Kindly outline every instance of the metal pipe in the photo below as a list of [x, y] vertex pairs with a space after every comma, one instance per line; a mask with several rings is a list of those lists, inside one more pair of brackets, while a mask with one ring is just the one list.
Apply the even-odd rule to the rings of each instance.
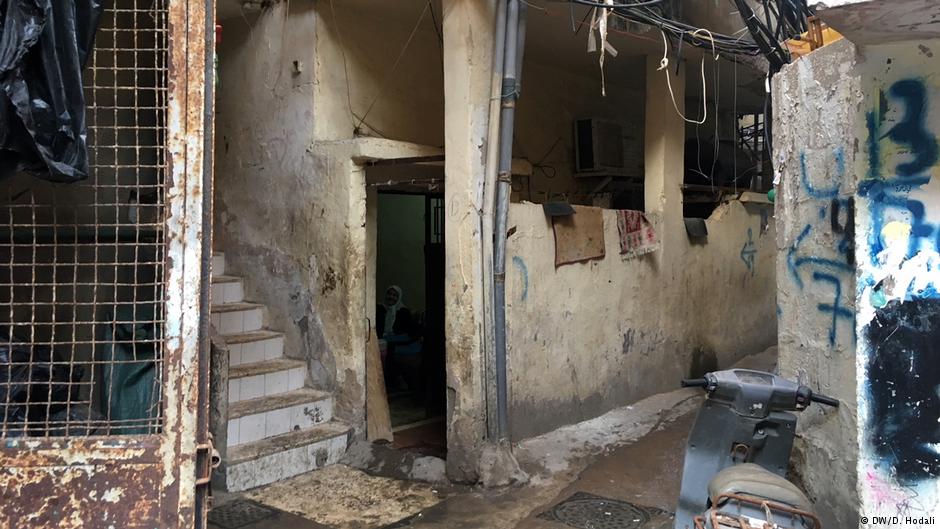
[[496, 0], [496, 22], [494, 34], [494, 50], [492, 66], [492, 73], [484, 182], [483, 211], [481, 218], [481, 231], [483, 243], [482, 258], [482, 274], [484, 286], [484, 329], [483, 336], [484, 366], [486, 383], [484, 392], [487, 405], [487, 438], [492, 439], [498, 438], [497, 422], [497, 401], [495, 385], [496, 372], [495, 367], [495, 350], [493, 300], [493, 267], [494, 217], [496, 198], [497, 167], [499, 160], [500, 105], [506, 35], [507, 0]]
[[507, 222], [511, 182], [512, 151], [515, 110], [519, 87], [517, 79], [521, 63], [519, 53], [520, 36], [524, 37], [524, 23], [525, 5], [518, 0], [509, 0], [508, 6], [506, 40], [501, 102], [499, 163], [497, 178], [497, 197], [495, 221], [494, 262], [494, 317], [495, 359], [497, 390], [497, 416], [499, 440], [505, 440], [509, 438], [508, 411], [507, 362], [505, 296], [505, 286]]
[[527, 32], [527, 15], [528, 4], [521, 1], [519, 3], [519, 16], [516, 46], [516, 63], [515, 67], [516, 77], [516, 86], [515, 97], [517, 101], [521, 95], [522, 87], [522, 80], [523, 62], [525, 51], [525, 43]]

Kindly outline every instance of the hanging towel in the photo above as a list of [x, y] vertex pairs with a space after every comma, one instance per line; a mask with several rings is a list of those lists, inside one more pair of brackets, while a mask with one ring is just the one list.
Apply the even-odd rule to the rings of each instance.
[[659, 242], [654, 229], [651, 223], [643, 212], [630, 210], [618, 210], [617, 213], [619, 234], [620, 238], [621, 254], [632, 258], [658, 250]]
[[553, 217], [552, 221], [555, 241], [555, 262], [556, 268], [563, 265], [605, 258], [605, 248], [603, 210], [599, 208], [574, 206], [575, 214], [561, 217]]

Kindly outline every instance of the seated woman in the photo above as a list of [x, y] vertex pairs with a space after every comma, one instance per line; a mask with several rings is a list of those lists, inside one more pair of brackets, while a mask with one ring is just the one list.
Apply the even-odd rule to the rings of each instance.
[[376, 328], [378, 336], [386, 341], [387, 351], [384, 361], [384, 370], [386, 386], [389, 391], [400, 388], [399, 377], [403, 376], [409, 383], [409, 389], [416, 389], [413, 376], [409, 376], [414, 369], [408, 369], [420, 365], [420, 357], [422, 346], [420, 336], [413, 319], [411, 311], [404, 305], [402, 288], [393, 285], [387, 289], [384, 304], [377, 305], [376, 322]]

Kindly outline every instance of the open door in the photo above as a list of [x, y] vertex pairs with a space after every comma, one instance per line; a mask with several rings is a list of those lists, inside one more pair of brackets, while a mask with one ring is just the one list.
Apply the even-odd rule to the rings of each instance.
[[197, 484], [207, 483], [211, 448], [205, 428], [206, 330], [201, 314], [207, 314], [211, 179], [205, 141], [212, 130], [206, 86], [210, 67], [212, 4], [204, 0], [123, 0], [105, 3], [92, 56], [84, 72], [91, 177], [77, 184], [52, 184], [26, 174], [0, 181], [0, 352], [7, 359], [0, 362], [0, 486], [0, 528], [39, 527], [200, 527], [205, 523]]

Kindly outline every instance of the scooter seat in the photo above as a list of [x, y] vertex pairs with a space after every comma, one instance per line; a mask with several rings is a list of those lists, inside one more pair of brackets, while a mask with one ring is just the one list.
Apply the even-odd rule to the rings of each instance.
[[813, 513], [813, 506], [804, 493], [789, 481], [771, 472], [756, 464], [747, 463], [731, 466], [721, 471], [709, 483], [708, 492], [713, 505], [717, 505], [720, 497], [726, 494], [740, 494], [750, 496], [754, 496], [793, 507], [797, 509]]

